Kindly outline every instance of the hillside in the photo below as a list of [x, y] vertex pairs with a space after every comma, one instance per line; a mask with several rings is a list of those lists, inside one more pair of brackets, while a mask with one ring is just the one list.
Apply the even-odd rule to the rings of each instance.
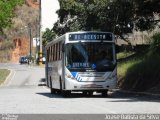
[[31, 7], [37, 9], [39, 8], [39, 4], [38, 0], [26, 0], [26, 4]]
[[[15, 10], [16, 15], [12, 20], [13, 24], [12, 24], [11, 28], [8, 28], [4, 30], [5, 35], [4, 36], [0, 38], [1, 39], [0, 42], [0, 62], [9, 62], [14, 59], [15, 60], [11, 62], [17, 62], [18, 57], [22, 54], [18, 52], [20, 50], [16, 51], [17, 48], [14, 47], [17, 47], [15, 41], [16, 39], [20, 39], [22, 44], [26, 44], [27, 43], [23, 41], [25, 41], [29, 42], [29, 31], [31, 28], [31, 36], [32, 38], [37, 36], [38, 35], [39, 23], [39, 5], [37, 1], [30, 0], [26, 0], [25, 4], [24, 4], [21, 6], [17, 6]], [[22, 47], [21, 46], [20, 52], [21, 50], [23, 54], [28, 54], [28, 48], [24, 48], [24, 51]], [[13, 50], [17, 58], [16, 59], [12, 57], [15, 57], [12, 52]]]
[[[150, 39], [151, 39], [151, 43], [150, 46], [146, 47], [144, 47], [140, 50], [137, 51], [133, 50], [129, 52], [130, 51], [126, 51], [117, 55], [118, 61], [118, 83], [120, 88], [123, 89], [132, 91], [145, 92], [150, 92], [155, 94], [160, 93], [160, 73], [159, 75], [160, 67], [160, 63], [159, 65], [160, 57], [160, 33], [156, 32]], [[125, 57], [123, 58], [122, 59], [122, 54]]]

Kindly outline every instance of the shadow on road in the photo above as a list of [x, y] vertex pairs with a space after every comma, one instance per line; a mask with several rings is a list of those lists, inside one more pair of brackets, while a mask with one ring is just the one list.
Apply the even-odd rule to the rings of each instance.
[[146, 95], [144, 95], [136, 93], [126, 93], [118, 91], [113, 92], [111, 95], [110, 93], [110, 98], [114, 99], [114, 101], [109, 101], [112, 102], [139, 102], [143, 101], [150, 102], [160, 102], [160, 96]]
[[[65, 97], [63, 97], [63, 95], [59, 93], [52, 94], [49, 92], [47, 93], [37, 93], [35, 94], [46, 96], [44, 97], [55, 98], [63, 98], [63, 99], [67, 98], [65, 99], [70, 98], [107, 98], [107, 96], [103, 96], [99, 93], [92, 95], [83, 95], [85, 94], [74, 92], [70, 94], [72, 95]], [[108, 96], [109, 96], [109, 95], [108, 94]]]
[[49, 93], [36, 93], [36, 94], [44, 96], [50, 98], [64, 98], [60, 95], [56, 94], [52, 94], [48, 92]]
[[77, 98], [99, 98], [99, 99], [103, 98], [107, 99], [107, 102], [142, 102], [142, 101], [146, 102], [144, 101], [149, 102], [160, 102], [160, 97], [158, 96], [143, 95], [135, 94], [128, 93], [124, 93], [117, 91], [115, 92], [109, 92], [108, 96], [102, 96], [101, 93], [95, 93], [92, 95], [85, 95], [81, 93], [76, 93], [76, 92], [71, 94], [71, 95], [67, 97], [63, 97], [62, 95], [57, 93], [53, 94], [49, 93], [51, 92], [41, 93], [36, 93], [36, 94], [44, 96], [50, 98], [63, 98], [61, 99], [74, 98], [72, 99]]

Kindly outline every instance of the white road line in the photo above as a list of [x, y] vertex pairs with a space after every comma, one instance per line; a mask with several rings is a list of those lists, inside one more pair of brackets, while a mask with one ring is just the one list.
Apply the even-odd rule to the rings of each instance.
[[15, 73], [15, 71], [10, 69], [7, 70], [10, 70], [10, 74], [8, 75], [6, 79], [1, 85], [2, 86], [7, 86], [7, 85], [12, 78]]
[[6, 84], [6, 86], [9, 86], [15, 76], [16, 72], [13, 70], [12, 69], [13, 74], [12, 72], [13, 75], [9, 76], [12, 78], [8, 79], [8, 80]]

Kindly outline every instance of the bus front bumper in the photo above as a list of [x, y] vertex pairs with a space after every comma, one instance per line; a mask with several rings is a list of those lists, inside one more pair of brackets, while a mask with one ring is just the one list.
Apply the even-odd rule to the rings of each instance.
[[95, 81], [89, 82], [81, 82], [74, 80], [66, 80], [65, 85], [65, 90], [81, 91], [86, 90], [96, 90], [94, 91], [101, 90], [106, 90], [115, 89], [117, 84], [117, 79], [112, 79], [114, 80], [109, 80], [98, 82], [93, 82]]

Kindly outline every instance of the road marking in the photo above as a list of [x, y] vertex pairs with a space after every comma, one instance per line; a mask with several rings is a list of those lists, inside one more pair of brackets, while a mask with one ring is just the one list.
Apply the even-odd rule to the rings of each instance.
[[12, 80], [14, 74], [15, 76], [15, 71], [11, 69], [7, 69], [11, 72], [10, 73], [7, 77], [5, 81], [0, 85], [3, 86], [8, 86], [8, 84], [10, 81], [11, 80]]
[[[7, 80], [6, 86], [9, 86], [11, 82], [15, 76], [16, 72], [14, 70], [10, 70], [12, 71], [11, 77], [10, 75], [11, 78]], [[13, 75], [12, 76], [12, 74], [13, 74]]]

